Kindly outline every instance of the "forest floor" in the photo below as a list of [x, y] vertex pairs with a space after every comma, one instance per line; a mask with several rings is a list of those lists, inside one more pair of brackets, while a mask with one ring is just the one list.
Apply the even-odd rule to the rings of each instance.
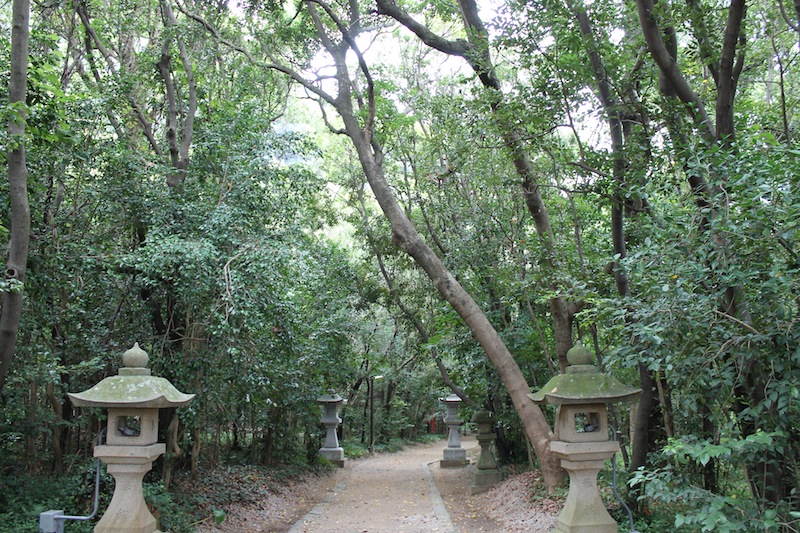
[[462, 443], [473, 463], [463, 468], [440, 468], [439, 464], [446, 441], [409, 446], [397, 453], [382, 453], [355, 460], [347, 460], [346, 466], [331, 473], [302, 480], [273, 483], [247, 502], [228, 506], [226, 520], [220, 525], [214, 525], [212, 519], [200, 524], [198, 531], [202, 533], [266, 532], [277, 533], [476, 533], [549, 532], [554, 526], [556, 517], [563, 503], [547, 497], [538, 473], [534, 471], [512, 475], [488, 491], [475, 495], [469, 495], [479, 449], [473, 435], [462, 438]]

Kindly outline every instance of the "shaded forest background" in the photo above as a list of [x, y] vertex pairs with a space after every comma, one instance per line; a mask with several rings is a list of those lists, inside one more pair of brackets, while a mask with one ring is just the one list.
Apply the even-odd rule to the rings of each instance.
[[0, 10], [4, 166], [13, 169], [24, 146], [25, 191], [5, 183], [0, 191], [0, 237], [12, 259], [22, 234], [13, 201], [22, 191], [30, 205], [27, 264], [7, 266], [2, 313], [21, 305], [19, 329], [0, 319], [0, 529], [13, 532], [45, 508], [89, 509], [91, 450], [103, 413], [74, 409], [66, 397], [116, 373], [122, 352], [136, 341], [150, 353], [151, 370], [197, 398], [187, 409], [160, 414], [168, 453], [147, 483], [165, 506], [175, 472], [194, 474], [228, 464], [311, 465], [321, 444], [317, 397], [332, 388], [347, 399], [341, 440], [352, 455], [369, 448], [369, 399], [375, 399], [375, 438], [378, 445], [423, 434], [440, 411], [439, 397], [456, 391], [465, 401], [464, 417], [482, 405], [496, 412], [499, 452], [505, 462], [535, 461], [551, 489], [564, 478], [547, 447], [553, 412], [538, 410], [524, 395], [564, 368], [566, 352], [578, 339], [593, 349], [600, 369], [644, 390], [637, 408], [612, 413], [628, 477], [620, 482], [644, 527], [660, 516], [656, 531], [798, 531], [800, 436], [800, 268], [797, 245], [800, 216], [799, 72], [800, 6], [774, 1], [551, 1], [515, 2], [307, 1], [229, 3], [217, 0], [34, 1], [23, 103], [15, 102], [10, 0]]

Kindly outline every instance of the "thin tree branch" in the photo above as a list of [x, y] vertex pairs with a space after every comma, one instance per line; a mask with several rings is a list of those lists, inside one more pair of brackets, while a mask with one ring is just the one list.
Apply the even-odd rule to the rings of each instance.
[[[116, 61], [114, 55], [102, 42], [92, 26], [86, 10], [86, 3], [82, 1], [78, 3], [76, 10], [82, 22], [87, 33], [97, 49], [103, 56], [110, 71], [114, 77], [119, 78], [119, 72], [115, 65]], [[128, 94], [128, 100], [130, 105], [141, 125], [143, 132], [155, 154], [162, 155], [159, 144], [153, 133], [151, 124], [132, 95]], [[87, 53], [92, 54], [87, 49]]]

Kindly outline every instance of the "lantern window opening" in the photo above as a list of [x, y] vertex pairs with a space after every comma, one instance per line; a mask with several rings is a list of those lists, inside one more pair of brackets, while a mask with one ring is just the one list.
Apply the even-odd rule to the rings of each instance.
[[123, 437], [139, 437], [141, 434], [141, 416], [117, 416], [116, 429], [118, 434]]
[[584, 433], [595, 432], [600, 430], [599, 414], [596, 412], [579, 412], [574, 415], [575, 433]]

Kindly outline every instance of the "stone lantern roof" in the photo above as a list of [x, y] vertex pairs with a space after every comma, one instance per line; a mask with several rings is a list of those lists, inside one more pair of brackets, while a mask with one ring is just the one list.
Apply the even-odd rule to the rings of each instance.
[[481, 408], [474, 413], [471, 419], [471, 423], [482, 424], [490, 424], [494, 422], [494, 419], [491, 413], [485, 408]]
[[125, 352], [122, 357], [123, 366], [119, 370], [119, 375], [107, 377], [89, 389], [80, 393], [67, 393], [74, 405], [80, 407], [123, 408], [165, 408], [185, 406], [194, 398], [195, 394], [185, 394], [179, 391], [165, 378], [152, 376], [150, 369], [146, 367], [149, 359], [147, 354], [136, 342], [133, 347]]
[[592, 358], [592, 353], [579, 342], [567, 352], [567, 359], [570, 364], [565, 373], [555, 376], [543, 386], [541, 390], [527, 395], [536, 404], [582, 404], [611, 403], [635, 400], [641, 393], [641, 389], [628, 387], [609, 375], [598, 372], [597, 368], [591, 364]]
[[323, 404], [332, 403], [345, 402], [343, 398], [339, 395], [331, 388], [328, 393], [318, 397], [316, 401]]

